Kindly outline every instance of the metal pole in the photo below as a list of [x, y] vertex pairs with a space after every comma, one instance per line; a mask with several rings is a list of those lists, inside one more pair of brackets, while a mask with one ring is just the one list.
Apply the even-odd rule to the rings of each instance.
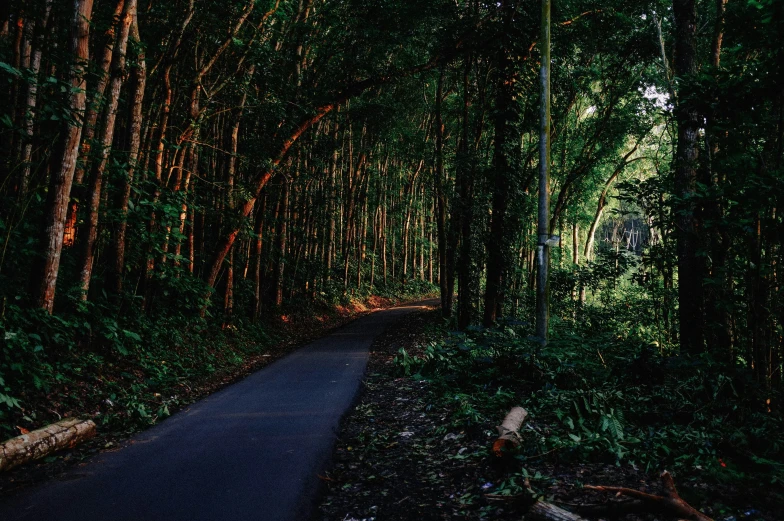
[[550, 141], [550, 50], [551, 0], [542, 0], [541, 53], [540, 86], [541, 90], [539, 162], [540, 166], [538, 212], [537, 277], [536, 296], [536, 335], [544, 345], [547, 341], [549, 318], [549, 290], [548, 286], [549, 250], [548, 240], [550, 239], [549, 218], [550, 191], [549, 184], [551, 146]]

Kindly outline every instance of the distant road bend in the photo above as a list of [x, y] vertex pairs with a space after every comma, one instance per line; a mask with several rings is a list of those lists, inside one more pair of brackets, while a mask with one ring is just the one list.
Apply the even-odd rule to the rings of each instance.
[[353, 403], [358, 393], [373, 340], [395, 321], [408, 313], [439, 302], [431, 300], [380, 311], [359, 319], [277, 361], [267, 367], [189, 407], [130, 440], [119, 450], [99, 455], [55, 480], [0, 499], [0, 519], [4, 521], [86, 521], [150, 521], [243, 520], [266, 521], [308, 520], [319, 486], [318, 476], [329, 463], [340, 420]]

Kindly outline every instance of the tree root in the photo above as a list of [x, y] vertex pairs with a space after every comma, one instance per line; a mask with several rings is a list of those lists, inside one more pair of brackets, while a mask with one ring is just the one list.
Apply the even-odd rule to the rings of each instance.
[[613, 492], [619, 495], [624, 495], [637, 499], [645, 506], [663, 513], [675, 516], [679, 519], [683, 519], [693, 521], [713, 521], [712, 519], [694, 508], [687, 503], [679, 496], [672, 477], [668, 471], [664, 471], [661, 475], [662, 482], [665, 490], [665, 496], [658, 496], [623, 487], [599, 486], [585, 485], [585, 489], [607, 492]]

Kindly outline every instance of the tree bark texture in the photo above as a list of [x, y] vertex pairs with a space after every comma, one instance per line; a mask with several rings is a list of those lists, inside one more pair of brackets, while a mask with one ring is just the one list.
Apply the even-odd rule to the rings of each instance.
[[[697, 219], [698, 203], [696, 199], [697, 189], [698, 136], [701, 120], [697, 109], [686, 93], [681, 90], [675, 112], [678, 131], [675, 172], [675, 183], [678, 200], [676, 208], [676, 224], [680, 342], [683, 352], [698, 353], [704, 349], [703, 330], [703, 281], [705, 274], [703, 257], [700, 251], [700, 224]], [[696, 12], [694, 0], [673, 0], [675, 23], [675, 76], [686, 80], [697, 72], [696, 39]]]
[[59, 450], [73, 447], [77, 444], [95, 436], [97, 427], [93, 421], [68, 418], [43, 428], [27, 433], [4, 442], [0, 444], [0, 471], [8, 470], [17, 466], [46, 456]]
[[70, 76], [71, 93], [69, 101], [69, 108], [76, 116], [77, 120], [75, 124], [66, 124], [64, 130], [55, 172], [53, 173], [45, 217], [46, 221], [44, 236], [43, 266], [39, 272], [40, 276], [36, 300], [37, 305], [51, 314], [53, 310], [56, 286], [59, 271], [67, 211], [79, 147], [82, 125], [81, 118], [85, 109], [85, 76], [86, 65], [89, 58], [89, 34], [93, 0], [74, 0], [74, 7], [71, 28], [70, 52], [72, 57]]

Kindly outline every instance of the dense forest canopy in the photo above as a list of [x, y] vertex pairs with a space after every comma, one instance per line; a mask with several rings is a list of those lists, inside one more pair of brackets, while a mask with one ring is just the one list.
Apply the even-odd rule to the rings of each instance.
[[[249, 329], [292, 308], [339, 303], [370, 294], [421, 294], [440, 289], [443, 316], [459, 330], [534, 321], [540, 128], [541, 3], [528, 0], [337, 0], [72, 0], [6, 0], [0, 8], [0, 252], [0, 326], [5, 332], [0, 368], [0, 415], [13, 415], [29, 389], [46, 389], [63, 372], [64, 357], [87, 350], [97, 362], [144, 351], [147, 342], [178, 343], [155, 329], [177, 330], [198, 323]], [[778, 203], [784, 196], [784, 3], [772, 0], [562, 1], [552, 4], [549, 218], [545, 228], [561, 242], [549, 248], [550, 332], [613, 330], [656, 356], [689, 358], [693, 363], [743, 375], [760, 394], [752, 399], [754, 410], [777, 410], [782, 381], [784, 306], [781, 298], [784, 222]]]

